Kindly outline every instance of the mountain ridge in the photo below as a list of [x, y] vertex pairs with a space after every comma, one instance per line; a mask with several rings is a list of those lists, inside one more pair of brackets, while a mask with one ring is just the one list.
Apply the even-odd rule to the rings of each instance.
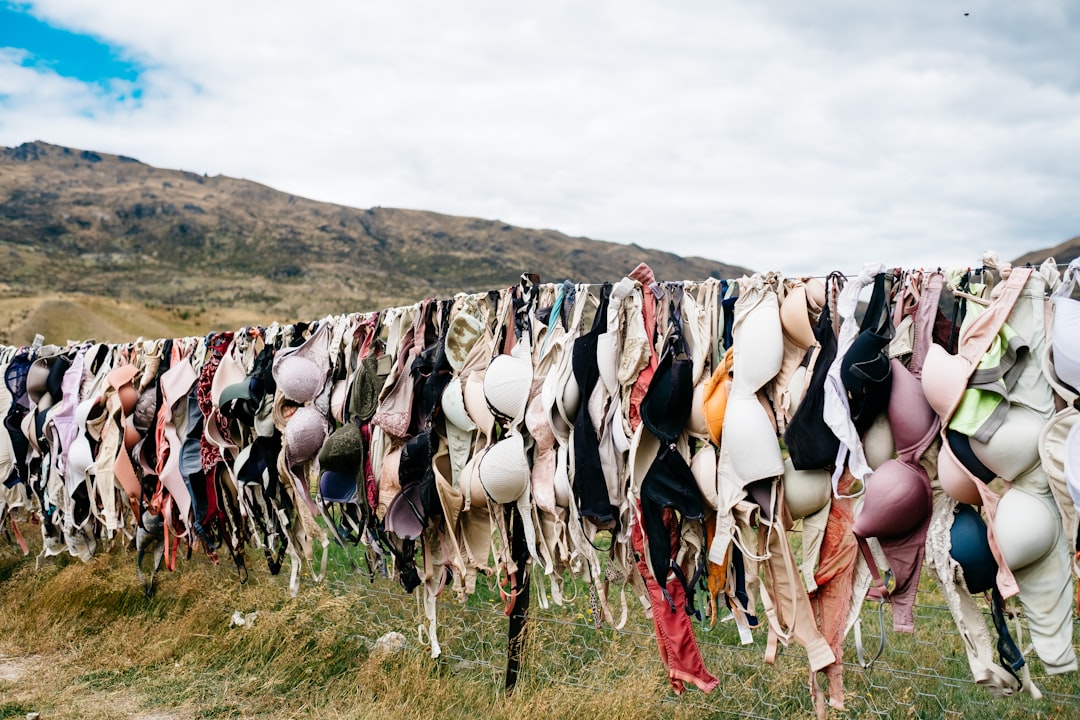
[[287, 320], [346, 310], [368, 310], [461, 292], [483, 291], [512, 284], [522, 271], [539, 272], [543, 281], [601, 282], [618, 280], [640, 262], [648, 263], [661, 281], [738, 276], [750, 271], [739, 266], [628, 245], [568, 236], [555, 230], [519, 228], [500, 221], [386, 207], [361, 209], [303, 198], [248, 180], [154, 167], [131, 157], [36, 142], [0, 150], [0, 297], [71, 292], [168, 305], [249, 307]]

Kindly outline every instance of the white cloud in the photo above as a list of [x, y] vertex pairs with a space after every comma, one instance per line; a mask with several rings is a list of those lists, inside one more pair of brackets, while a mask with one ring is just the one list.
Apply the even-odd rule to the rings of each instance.
[[356, 206], [385, 205], [473, 215], [785, 271], [857, 270], [866, 259], [906, 265], [972, 264], [988, 246], [1009, 257], [1080, 233], [1080, 67], [1073, 60], [1080, 43], [1080, 18], [1067, 0], [1008, 5], [981, 0], [870, 5], [853, 1], [749, 3], [546, 2], [256, 3], [43, 0], [32, 4], [34, 14], [59, 26], [104, 37], [147, 67], [142, 104], [117, 107], [87, 86], [18, 67], [17, 57], [0, 57], [0, 145], [35, 139], [130, 155], [156, 165], [245, 177], [297, 194]]

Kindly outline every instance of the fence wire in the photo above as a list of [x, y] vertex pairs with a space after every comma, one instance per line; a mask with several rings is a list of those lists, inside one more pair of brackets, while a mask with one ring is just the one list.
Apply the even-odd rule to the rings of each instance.
[[[974, 683], [952, 616], [933, 591], [931, 580], [925, 577], [915, 610], [915, 632], [910, 635], [891, 632], [891, 621], [886, 621], [886, 645], [879, 659], [867, 669], [852, 661], [857, 656], [850, 633], [844, 648], [845, 718], [1080, 718], [1080, 682], [1075, 673], [1048, 677], [1033, 650], [1026, 653], [1033, 680], [1044, 695], [1039, 701], [1026, 694], [999, 699]], [[623, 630], [595, 626], [586, 592], [560, 606], [540, 609], [534, 588], [519, 690], [566, 686], [606, 693], [646, 679], [666, 687], [666, 672], [660, 660], [652, 624], [638, 600], [630, 598], [630, 617]], [[706, 694], [691, 687], [680, 697], [669, 690], [655, 694], [661, 698], [645, 715], [668, 715], [680, 710], [708, 716], [747, 718], [814, 717], [806, 653], [796, 644], [781, 649], [774, 666], [763, 663], [767, 633], [755, 630], [752, 643], [743, 646], [733, 620], [720, 620], [711, 627], [701, 622], [694, 627], [707, 669], [721, 681], [716, 691]], [[507, 622], [497, 590], [482, 586], [463, 604], [445, 592], [437, 604], [443, 671], [491, 685], [493, 694], [502, 693], [506, 666]], [[408, 595], [392, 581], [379, 578], [370, 582], [343, 562], [333, 562], [326, 584], [333, 592], [351, 595], [357, 624], [383, 632], [401, 631], [414, 648], [426, 640], [418, 631], [424, 616], [416, 596]], [[864, 637], [877, 633], [879, 605], [868, 600], [861, 613]], [[1073, 621], [1073, 643], [1080, 644], [1080, 622]], [[840, 716], [839, 711], [829, 709], [830, 716]], [[375, 637], [358, 639], [373, 644]]]

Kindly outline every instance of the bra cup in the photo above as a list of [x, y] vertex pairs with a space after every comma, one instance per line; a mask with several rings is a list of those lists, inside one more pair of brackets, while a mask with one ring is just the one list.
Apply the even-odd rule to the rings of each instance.
[[118, 389], [118, 395], [123, 412], [127, 415], [132, 413], [136, 406], [139, 396], [138, 392], [132, 383], [127, 383]]
[[379, 476], [378, 503], [376, 510], [377, 517], [381, 519], [385, 517], [388, 507], [400, 491], [399, 470], [402, 450], [404, 446], [400, 445], [389, 453], [382, 459]]
[[543, 407], [541, 398], [538, 393], [528, 402], [524, 418], [524, 424], [534, 442], [537, 454], [550, 451], [555, 446], [555, 438], [554, 431], [549, 421], [549, 416]]
[[210, 395], [213, 406], [219, 406], [221, 395], [224, 389], [232, 385], [242, 383], [247, 380], [247, 374], [244, 368], [231, 352], [232, 344], [229, 351], [223, 355], [211, 381]]
[[579, 410], [581, 402], [581, 391], [576, 379], [571, 372], [566, 379], [561, 392], [557, 397], [558, 406], [564, 419], [571, 425]]
[[883, 353], [888, 339], [871, 332], [863, 332], [856, 336], [841, 362], [841, 379], [846, 389], [851, 393], [866, 393], [870, 385], [884, 382], [888, 377], [891, 369], [889, 361]]
[[554, 486], [556, 506], [561, 508], [568, 509], [572, 500], [572, 490], [569, 478], [568, 464], [569, 462], [568, 450], [566, 446], [562, 446], [556, 452], [556, 462], [554, 478]]
[[974, 483], [979, 481], [971, 477], [955, 456], [947, 443], [942, 443], [937, 462], [938, 479], [943, 491], [956, 501], [975, 506], [982, 506], [982, 499], [980, 494]]
[[464, 384], [463, 391], [464, 406], [473, 423], [487, 435], [493, 427], [495, 419], [488, 406], [484, 390], [484, 372], [477, 372], [469, 375]]
[[735, 370], [733, 379], [734, 387], [745, 392], [755, 392], [779, 373], [783, 358], [783, 336], [775, 293], [769, 292], [764, 295], [759, 304], [750, 311], [737, 330], [734, 342], [735, 354]]
[[1013, 405], [1008, 411], [1004, 422], [986, 444], [972, 438], [970, 442], [972, 451], [981, 462], [998, 476], [1010, 482], [1022, 475], [1040, 462], [1038, 448], [1040, 435], [1045, 424], [1044, 420], [1032, 410], [1018, 405]]
[[1028, 492], [1015, 487], [1007, 491], [999, 502], [993, 522], [996, 539], [1006, 565], [1014, 572], [1030, 565], [1045, 557], [1055, 545], [1061, 526], [1060, 515], [1046, 501]]
[[783, 460], [774, 427], [756, 395], [752, 394], [747, 395], [733, 392], [728, 401], [723, 428], [723, 439], [729, 453], [734, 472], [744, 484], [764, 478], [782, 475], [784, 471]]
[[300, 355], [291, 355], [276, 363], [273, 369], [273, 374], [278, 388], [289, 400], [300, 404], [304, 404], [312, 401], [316, 398], [321, 390], [326, 376], [313, 361]]
[[130, 420], [125, 423], [123, 431], [123, 441], [125, 449], [129, 451], [135, 447], [141, 439], [141, 435]]
[[347, 405], [349, 392], [349, 383], [344, 380], [340, 380], [334, 383], [330, 399], [330, 412], [335, 421], [339, 424], [345, 424], [345, 410]]
[[721, 369], [706, 380], [706, 388], [703, 398], [704, 406], [702, 410], [709, 430], [709, 436], [713, 443], [717, 445], [721, 443], [723, 424], [732, 383], [729, 375]]
[[804, 286], [807, 300], [809, 306], [815, 309], [815, 313], [825, 306], [826, 299], [826, 288], [824, 282], [817, 278], [809, 278], [804, 282]]
[[476, 426], [466, 409], [462, 385], [459, 377], [454, 377], [444, 389], [441, 406], [446, 420], [455, 426], [463, 430], [470, 431], [475, 430]]
[[413, 485], [402, 489], [388, 506], [385, 518], [385, 529], [399, 538], [415, 540], [422, 534], [426, 523], [419, 515], [417, 508], [422, 507], [419, 496], [419, 486]]
[[971, 593], [980, 593], [991, 589], [995, 583], [998, 568], [989, 544], [986, 525], [976, 510], [966, 505], [958, 505], [950, 531], [950, 554], [962, 567], [966, 585]]
[[288, 421], [283, 434], [288, 461], [292, 464], [298, 464], [306, 462], [316, 457], [328, 435], [328, 428], [326, 418], [312, 406], [304, 406], [297, 409]]
[[510, 355], [502, 354], [493, 359], [484, 375], [483, 386], [487, 403], [504, 417], [517, 420], [523, 416], [532, 381], [532, 367], [530, 361]]
[[868, 481], [863, 505], [853, 529], [856, 535], [863, 537], [900, 537], [908, 534], [920, 525], [929, 513], [932, 505], [932, 492], [926, 477], [917, 469], [898, 460], [890, 460], [877, 469]]
[[1080, 390], [1080, 302], [1069, 298], [1054, 298], [1054, 314], [1052, 347], [1054, 371], [1058, 378], [1076, 390]]
[[830, 473], [826, 470], [817, 470], [801, 471], [794, 468], [793, 462], [789, 458], [784, 460], [784, 474], [783, 478], [784, 502], [793, 520], [801, 519], [819, 511], [828, 503], [831, 495]]
[[924, 396], [931, 407], [943, 421], [947, 420], [964, 390], [970, 373], [970, 366], [964, 358], [949, 353], [942, 347], [934, 343], [928, 348], [922, 371], [922, 384]]
[[704, 402], [703, 403], [704, 395], [705, 383], [704, 379], [694, 386], [693, 395], [693, 400], [690, 407], [690, 413], [687, 424], [687, 430], [690, 435], [697, 438], [705, 439], [709, 438], [709, 426], [705, 415]]
[[531, 473], [532, 502], [539, 508], [553, 513], [556, 502], [554, 490], [554, 477], [557, 463], [555, 447], [556, 439], [548, 420], [548, 415], [543, 408], [539, 394], [536, 394], [527, 406], [524, 423], [533, 441], [533, 463]]
[[49, 368], [44, 359], [40, 359], [33, 362], [28, 369], [25, 381], [27, 395], [32, 403], [36, 405], [42, 404], [41, 401], [48, 392], [47, 384], [49, 372]]
[[793, 373], [788, 383], [789, 404], [788, 415], [793, 415], [798, 406], [801, 402], [805, 394], [807, 378], [807, 372], [805, 366], [799, 366]]
[[780, 306], [780, 317], [782, 329], [785, 336], [804, 351], [810, 348], [816, 341], [807, 306], [807, 294], [804, 286], [799, 285], [791, 289]]
[[72, 444], [69, 450], [67, 463], [68, 475], [78, 483], [85, 479], [87, 471], [94, 463], [94, 459], [89, 441], [83, 434], [80, 434]]
[[95, 398], [88, 398], [81, 401], [76, 407], [74, 415], [76, 425], [81, 428], [87, 428], [89, 421], [89, 417], [94, 408], [97, 403]]
[[935, 413], [921, 391], [921, 384], [901, 362], [895, 358], [891, 360], [892, 378], [892, 388], [889, 401], [888, 416], [896, 449], [902, 455], [914, 450], [928, 440], [928, 436], [935, 428]]
[[573, 382], [572, 368], [566, 360], [568, 352], [564, 344], [558, 344], [547, 355], [553, 359], [553, 366], [544, 378], [540, 393], [542, 405], [548, 415], [550, 424], [560, 442], [565, 443], [569, 441], [571, 423], [564, 413], [566, 384], [569, 375], [569, 382]]
[[868, 465], [875, 470], [889, 460], [894, 459], [896, 447], [893, 434], [888, 417], [884, 414], [879, 414], [862, 438], [864, 452]]
[[530, 477], [529, 466], [525, 453], [523, 437], [518, 434], [511, 434], [489, 448], [478, 463], [478, 471], [480, 482], [489, 499], [497, 503], [513, 503], [527, 490]]
[[470, 508], [487, 508], [487, 498], [484, 490], [480, 482], [477, 470], [480, 456], [479, 453], [469, 458], [464, 465], [461, 471], [459, 486], [461, 487], [463, 494], [467, 492], [469, 496], [469, 502]]
[[713, 510], [718, 510], [717, 477], [717, 456], [715, 446], [706, 443], [694, 456], [690, 464], [690, 468], [705, 504]]
[[648, 471], [660, 450], [661, 444], [659, 439], [645, 427], [644, 423], [640, 423], [631, 438], [630, 459], [630, 490], [636, 495], [640, 495], [640, 490]]
[[449, 324], [444, 343], [447, 361], [455, 372], [460, 372], [465, 365], [469, 355], [473, 348], [483, 335], [483, 325], [480, 319], [467, 311], [460, 311]]
[[333, 471], [323, 471], [320, 476], [319, 486], [321, 495], [324, 502], [333, 502], [346, 503], [354, 501], [357, 491], [357, 482], [355, 474]]

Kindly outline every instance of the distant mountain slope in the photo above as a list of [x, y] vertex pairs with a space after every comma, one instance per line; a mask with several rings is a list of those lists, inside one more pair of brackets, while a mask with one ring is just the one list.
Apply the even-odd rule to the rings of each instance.
[[108, 296], [155, 306], [249, 309], [258, 316], [289, 320], [348, 310], [369, 310], [462, 291], [479, 291], [508, 286], [525, 270], [539, 273], [543, 280], [616, 281], [643, 260], [664, 280], [737, 277], [747, 271], [740, 267], [638, 247], [570, 237], [556, 231], [518, 228], [501, 222], [390, 208], [356, 209], [297, 197], [245, 180], [151, 167], [131, 158], [34, 142], [0, 150], [0, 297], [72, 292]]
[[1048, 257], [1053, 257], [1057, 263], [1069, 263], [1080, 255], [1080, 235], [1050, 248], [1046, 248], [1029, 252], [1015, 259], [1013, 263], [1017, 265], [1031, 264], [1036, 266]]

